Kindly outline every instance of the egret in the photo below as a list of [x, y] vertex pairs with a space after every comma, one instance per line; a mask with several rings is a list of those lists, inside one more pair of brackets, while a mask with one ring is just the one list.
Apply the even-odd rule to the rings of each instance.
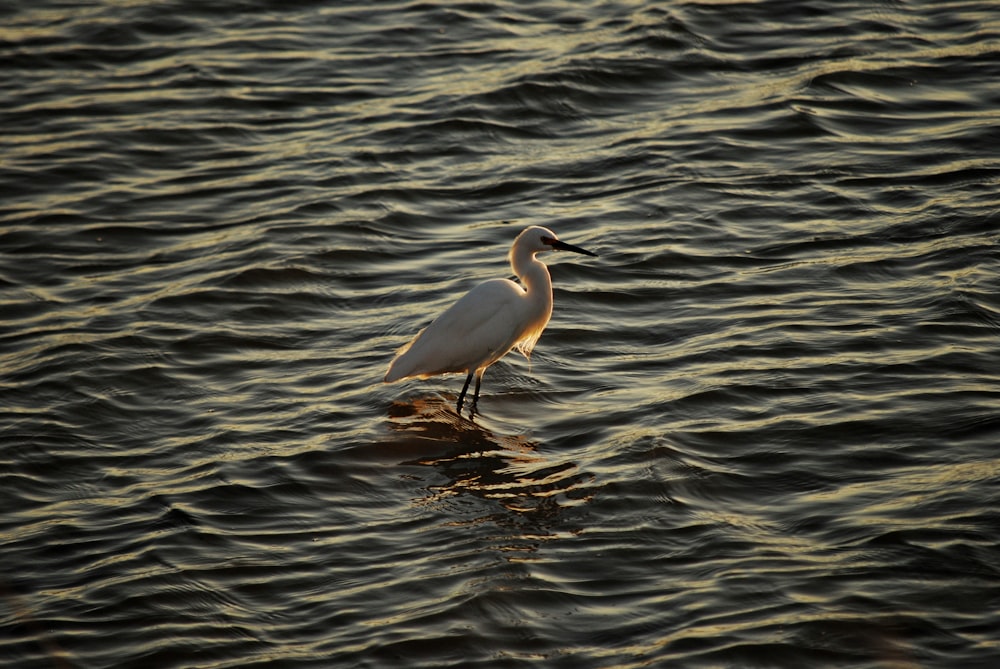
[[514, 241], [508, 256], [512, 268], [522, 285], [507, 279], [494, 279], [479, 284], [439, 316], [398, 351], [383, 380], [387, 383], [410, 377], [424, 378], [441, 374], [465, 372], [467, 376], [456, 406], [459, 414], [474, 375], [476, 382], [472, 405], [475, 412], [484, 371], [516, 347], [527, 359], [551, 317], [553, 303], [551, 276], [545, 264], [535, 257], [538, 253], [555, 250], [565, 250], [596, 257], [595, 253], [559, 240], [552, 231], [543, 227], [533, 226], [522, 231]]

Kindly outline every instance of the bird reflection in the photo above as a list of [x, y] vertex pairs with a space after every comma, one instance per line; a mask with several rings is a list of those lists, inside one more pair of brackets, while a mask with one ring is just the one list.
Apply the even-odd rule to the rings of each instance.
[[427, 496], [415, 502], [420, 505], [448, 505], [452, 499], [465, 495], [471, 495], [498, 505], [504, 511], [466, 522], [494, 521], [503, 524], [516, 524], [521, 535], [553, 536], [557, 521], [566, 508], [588, 503], [593, 494], [590, 483], [594, 478], [592, 474], [581, 471], [575, 463], [556, 459], [539, 453], [536, 443], [521, 436], [497, 435], [481, 426], [456, 415], [444, 399], [395, 403], [390, 411], [390, 426], [401, 439], [394, 443], [402, 450], [422, 450], [404, 464], [432, 467], [444, 475], [447, 482], [427, 486]]

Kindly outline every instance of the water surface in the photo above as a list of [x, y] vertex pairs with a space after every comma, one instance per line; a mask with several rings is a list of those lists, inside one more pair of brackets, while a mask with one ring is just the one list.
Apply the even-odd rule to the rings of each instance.
[[[0, 602], [0, 657], [10, 667], [993, 667], [1000, 658], [1000, 251], [1000, 87], [1000, 14], [991, 2], [551, 2], [226, 3], [16, 2], [1, 10], [0, 201]], [[487, 371], [475, 420], [453, 412], [462, 377], [381, 384], [392, 352], [477, 281], [510, 275], [505, 253], [526, 225], [544, 225], [601, 257], [549, 254], [556, 312], [529, 362], [513, 354]]]

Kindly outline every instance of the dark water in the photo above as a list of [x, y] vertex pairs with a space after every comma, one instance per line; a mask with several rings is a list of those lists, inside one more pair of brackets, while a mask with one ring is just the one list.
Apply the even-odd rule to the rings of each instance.
[[[1000, 658], [1000, 10], [990, 1], [569, 2], [126, 2], [23, 2], [0, 9], [0, 509], [0, 658], [7, 667], [995, 667]], [[382, 385], [392, 352], [472, 284], [511, 273], [504, 258], [517, 231], [538, 223], [602, 256], [550, 255], [556, 311], [529, 364], [513, 354], [487, 372], [475, 422], [453, 412], [460, 376]]]

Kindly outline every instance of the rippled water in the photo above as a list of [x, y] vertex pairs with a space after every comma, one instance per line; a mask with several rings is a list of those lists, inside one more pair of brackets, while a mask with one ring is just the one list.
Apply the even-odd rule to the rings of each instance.
[[[846, 667], [994, 667], [1000, 657], [1000, 11], [989, 1], [397, 2], [352, 5], [317, 2], [19, 2], [0, 9], [0, 253], [0, 501], [0, 658], [10, 667]], [[529, 363], [514, 354], [488, 370], [474, 422], [453, 412], [461, 376], [381, 384], [392, 352], [477, 281], [511, 275], [504, 257], [515, 234], [539, 223], [602, 257], [550, 254], [556, 310]]]

